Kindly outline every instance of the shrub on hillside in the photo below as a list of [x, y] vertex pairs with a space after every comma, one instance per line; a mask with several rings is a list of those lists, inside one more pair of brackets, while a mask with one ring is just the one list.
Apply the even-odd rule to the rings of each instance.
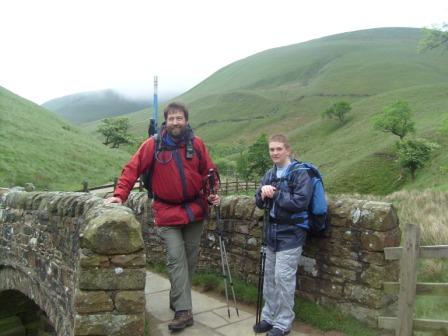
[[105, 138], [104, 145], [111, 145], [112, 148], [117, 148], [121, 145], [126, 144], [130, 144], [134, 142], [134, 140], [130, 133], [128, 133], [129, 127], [129, 118], [106, 118], [101, 121], [102, 123], [98, 127], [97, 132], [101, 133]]
[[426, 28], [422, 29], [422, 33], [423, 37], [419, 42], [419, 51], [424, 51], [431, 50], [437, 48], [443, 48], [448, 49], [448, 23], [444, 23], [432, 29]]
[[352, 109], [350, 103], [344, 101], [340, 101], [340, 102], [335, 103], [322, 113], [322, 117], [332, 118], [336, 118], [341, 122], [339, 123], [344, 123], [346, 115]]
[[424, 139], [411, 139], [404, 141], [397, 143], [398, 151], [398, 161], [401, 167], [408, 170], [411, 174], [412, 180], [415, 180], [415, 174], [416, 170], [424, 167], [429, 161], [431, 152], [435, 149], [439, 147], [437, 144], [428, 141]]
[[415, 132], [415, 122], [411, 120], [411, 110], [408, 103], [404, 101], [398, 101], [386, 107], [385, 108], [382, 113], [377, 114], [373, 119], [374, 123], [374, 128], [382, 131], [391, 133], [400, 137], [400, 141], [409, 133]]

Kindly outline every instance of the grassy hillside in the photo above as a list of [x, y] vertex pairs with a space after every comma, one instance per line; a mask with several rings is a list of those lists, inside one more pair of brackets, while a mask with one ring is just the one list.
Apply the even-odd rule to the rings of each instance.
[[102, 90], [104, 91], [85, 92], [58, 98], [45, 102], [42, 106], [55, 113], [59, 116], [69, 121], [77, 123], [82, 123], [125, 114], [137, 111], [149, 106], [149, 101], [139, 100], [134, 100], [123, 96], [112, 90]]
[[122, 165], [128, 160], [129, 154], [116, 150], [109, 149], [89, 135], [83, 134], [78, 128], [59, 118], [49, 111], [0, 87], [0, 187], [8, 187], [18, 185], [22, 185], [27, 182], [33, 182], [38, 189], [63, 190], [74, 190], [81, 189], [83, 180], [87, 179], [90, 185], [98, 185], [109, 181], [120, 173]]
[[[268, 134], [283, 132], [290, 137], [296, 154], [301, 159], [312, 161], [321, 167], [327, 181], [327, 186], [330, 192], [355, 192], [385, 194], [403, 188], [435, 188], [448, 191], [448, 153], [443, 149], [448, 140], [436, 133], [442, 120], [448, 116], [448, 61], [446, 55], [437, 50], [424, 53], [417, 53], [417, 44], [421, 36], [420, 30], [412, 28], [382, 28], [340, 34], [289, 46], [267, 50], [224, 67], [192, 89], [176, 99], [185, 102], [191, 109], [191, 122], [197, 134], [203, 137], [211, 147], [231, 147], [236, 143], [250, 144], [262, 133]], [[417, 130], [417, 136], [424, 136], [442, 144], [430, 166], [418, 174], [415, 182], [398, 181], [399, 174], [394, 154], [396, 137], [373, 130], [371, 117], [396, 100], [406, 100], [410, 103]], [[346, 123], [341, 125], [334, 120], [323, 120], [320, 115], [329, 105], [342, 100], [350, 102], [353, 108]], [[132, 131], [140, 136], [145, 136], [150, 110], [147, 109], [127, 115], [133, 125]], [[227, 157], [233, 159], [236, 155]]]

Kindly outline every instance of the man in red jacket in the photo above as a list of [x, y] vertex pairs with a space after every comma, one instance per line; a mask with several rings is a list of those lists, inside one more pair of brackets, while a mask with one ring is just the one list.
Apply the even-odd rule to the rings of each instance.
[[211, 159], [202, 140], [194, 135], [188, 123], [188, 109], [181, 103], [171, 103], [165, 108], [164, 113], [165, 120], [158, 135], [151, 137], [145, 141], [124, 168], [116, 186], [113, 197], [106, 199], [105, 204], [116, 203], [121, 204], [126, 201], [131, 190], [139, 176], [150, 168], [151, 172], [151, 183], [154, 199], [152, 206], [154, 221], [158, 231], [165, 244], [167, 252], [167, 267], [171, 284], [170, 299], [170, 308], [175, 311], [174, 319], [167, 327], [172, 331], [177, 331], [193, 324], [191, 293], [191, 281], [197, 262], [200, 239], [203, 228], [203, 221], [207, 214], [209, 204], [218, 205], [220, 201], [219, 195], [206, 195], [204, 189], [210, 169], [216, 172], [216, 168]]

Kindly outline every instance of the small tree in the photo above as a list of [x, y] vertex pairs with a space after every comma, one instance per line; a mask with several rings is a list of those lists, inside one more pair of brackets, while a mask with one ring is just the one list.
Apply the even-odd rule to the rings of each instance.
[[112, 148], [118, 148], [122, 144], [129, 144], [133, 142], [132, 136], [128, 133], [129, 125], [129, 118], [116, 118], [112, 119], [110, 118], [106, 118], [102, 120], [102, 124], [98, 125], [97, 132], [101, 133], [105, 138], [103, 144], [108, 145], [110, 144]]
[[384, 132], [389, 132], [400, 137], [401, 141], [409, 133], [415, 132], [415, 123], [411, 119], [411, 111], [409, 106], [407, 102], [402, 101], [398, 101], [390, 105], [385, 108], [382, 113], [379, 114], [374, 117], [374, 127]]
[[415, 173], [417, 169], [424, 167], [429, 160], [431, 152], [435, 149], [439, 147], [439, 145], [428, 141], [424, 139], [410, 139], [405, 141], [397, 142], [398, 152], [398, 161], [401, 167], [410, 171], [412, 179], [413, 181], [415, 178]]
[[324, 112], [322, 113], [322, 117], [335, 118], [337, 118], [342, 124], [345, 120], [345, 117], [347, 113], [351, 110], [351, 106], [348, 102], [342, 101], [335, 103], [331, 106]]
[[269, 154], [267, 137], [263, 133], [248, 149], [247, 154], [243, 152], [240, 153], [240, 157], [237, 162], [237, 168], [238, 174], [247, 179], [254, 177], [261, 177], [267, 170], [271, 166], [271, 162]]
[[441, 47], [448, 49], [448, 23], [444, 23], [438, 27], [432, 28], [434, 29], [423, 28], [422, 32], [423, 36], [419, 43], [418, 47], [419, 51], [425, 51], [435, 49]]
[[268, 141], [266, 135], [262, 134], [256, 141], [254, 144], [249, 147], [248, 156], [248, 167], [250, 172], [250, 176], [259, 177], [263, 176], [264, 174], [269, 168], [272, 164], [269, 154], [269, 150]]

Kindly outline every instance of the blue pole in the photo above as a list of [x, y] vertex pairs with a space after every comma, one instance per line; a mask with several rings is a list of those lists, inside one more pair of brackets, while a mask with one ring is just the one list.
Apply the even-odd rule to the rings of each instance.
[[156, 76], [154, 76], [154, 94], [153, 105], [154, 103], [153, 115], [155, 130], [157, 133], [158, 131], [158, 98], [157, 94], [158, 82], [158, 77]]

